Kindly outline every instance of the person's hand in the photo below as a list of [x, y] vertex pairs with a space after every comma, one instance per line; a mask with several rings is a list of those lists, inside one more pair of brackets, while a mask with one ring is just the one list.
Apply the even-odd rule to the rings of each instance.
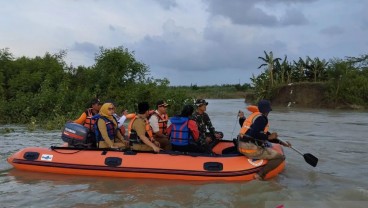
[[286, 141], [280, 143], [282, 144], [282, 145], [286, 147], [291, 147], [292, 146], [290, 142]]
[[274, 133], [271, 133], [268, 137], [269, 140], [273, 140], [278, 138], [278, 136], [276, 132], [272, 132]]
[[240, 110], [239, 109], [238, 116], [239, 118], [243, 118], [244, 116], [244, 112]]
[[128, 115], [128, 110], [124, 110], [122, 114], [122, 116], [124, 116]]
[[208, 144], [212, 142], [212, 141], [211, 137], [206, 137], [206, 143]]
[[154, 147], [152, 147], [154, 152], [158, 153], [159, 151], [160, 153], [161, 148], [160, 148], [155, 145], [152, 146]]
[[222, 135], [219, 133], [215, 133], [215, 138], [219, 140], [222, 139]]

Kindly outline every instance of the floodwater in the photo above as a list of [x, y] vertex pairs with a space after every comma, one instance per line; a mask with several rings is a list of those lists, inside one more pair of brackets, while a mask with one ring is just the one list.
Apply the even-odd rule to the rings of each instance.
[[[305, 153], [310, 153], [319, 158], [319, 162], [316, 168], [307, 164], [302, 156], [290, 149], [285, 149], [286, 159], [286, 169], [277, 177], [268, 181], [232, 182], [204, 182], [113, 178], [77, 176], [28, 172], [15, 170], [5, 161], [8, 156], [22, 148], [30, 146], [38, 146], [47, 147], [61, 144], [60, 131], [40, 131], [28, 132], [24, 126], [0, 126], [0, 207], [177, 207], [310, 207], [368, 207], [368, 156], [367, 152], [368, 112], [286, 108], [274, 108], [269, 116], [270, 124], [270, 130], [278, 132], [280, 138], [291, 142], [294, 147]], [[239, 99], [229, 100], [208, 100], [209, 104], [207, 110], [217, 130], [224, 132], [226, 138], [234, 138], [240, 128], [236, 116], [239, 109], [245, 110], [246, 103]], [[10, 128], [15, 131], [4, 133], [4, 128]]]

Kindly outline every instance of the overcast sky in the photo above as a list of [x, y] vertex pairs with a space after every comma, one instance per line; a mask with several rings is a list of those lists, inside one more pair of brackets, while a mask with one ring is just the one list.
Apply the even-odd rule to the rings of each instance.
[[334, 57], [359, 56], [368, 53], [368, 1], [364, 0], [42, 0], [0, 0], [0, 49], [8, 48], [15, 57], [26, 56], [30, 57], [43, 56], [45, 52], [56, 53], [62, 50], [67, 50], [66, 62], [76, 67], [80, 65], [89, 66], [94, 64], [94, 58], [100, 47], [109, 48], [123, 46], [134, 52], [137, 59], [149, 66], [151, 76], [158, 78], [169, 78], [171, 85], [188, 85], [192, 84], [203, 85], [249, 83], [252, 74], [258, 75], [262, 70], [257, 69], [262, 63], [258, 56], [264, 57], [263, 51], [273, 51], [275, 57], [283, 58], [287, 54], [289, 61], [308, 56], [327, 60]]

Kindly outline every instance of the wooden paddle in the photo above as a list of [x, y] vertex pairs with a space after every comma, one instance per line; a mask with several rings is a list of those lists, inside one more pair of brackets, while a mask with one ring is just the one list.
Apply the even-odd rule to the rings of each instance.
[[[305, 161], [309, 164], [314, 167], [316, 167], [318, 162], [318, 158], [313, 155], [309, 153], [307, 153], [303, 154], [302, 152], [291, 146], [289, 147], [304, 157]], [[283, 143], [287, 144], [287, 143], [281, 140], [281, 139], [277, 139]]]

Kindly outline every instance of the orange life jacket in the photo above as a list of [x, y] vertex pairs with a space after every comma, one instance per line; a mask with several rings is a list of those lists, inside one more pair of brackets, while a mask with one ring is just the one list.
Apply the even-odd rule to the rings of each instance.
[[[257, 106], [252, 105], [247, 107], [248, 111], [252, 112], [252, 114], [248, 116], [246, 120], [245, 120], [239, 133], [240, 136], [243, 137], [250, 127], [258, 117], [262, 115], [259, 111]], [[238, 147], [239, 152], [245, 154], [245, 155], [249, 154], [253, 154], [257, 152], [257, 149], [249, 149], [241, 148], [239, 145], [239, 149]], [[268, 123], [264, 130], [264, 133], [268, 132], [269, 126], [269, 124]]]
[[136, 114], [134, 113], [129, 113], [131, 114], [127, 114], [126, 117], [127, 119], [131, 119], [136, 117]]
[[[259, 109], [255, 106], [248, 106], [247, 109], [252, 112], [252, 114], [248, 116], [246, 120], [244, 122], [241, 129], [240, 130], [239, 134], [241, 135], [239, 136], [244, 136], [247, 131], [257, 118], [262, 115], [258, 110]], [[268, 123], [264, 130], [265, 133], [268, 132], [269, 126], [269, 124]]]
[[253, 113], [255, 112], [259, 112], [259, 111], [258, 107], [254, 105], [249, 105], [251, 106], [247, 106], [247, 110]]
[[166, 135], [167, 131], [168, 116], [167, 114], [159, 115], [156, 111], [152, 114], [154, 115], [158, 118], [159, 132], [164, 135]]
[[[146, 136], [147, 137], [152, 141], [153, 141], [153, 134], [152, 129], [150, 125], [148, 120], [147, 119], [143, 119], [145, 120], [146, 126], [145, 124]], [[128, 126], [128, 137], [129, 139], [132, 133], [132, 131], [136, 131], [133, 129], [132, 128], [133, 124], [136, 119], [142, 119], [144, 118], [137, 117], [138, 116], [134, 117], [134, 118], [130, 120], [130, 122]]]
[[86, 115], [86, 117], [85, 121], [83, 125], [88, 128], [88, 129], [93, 130], [93, 127], [96, 121], [96, 119], [92, 119], [92, 118], [94, 115], [92, 110], [94, 109], [90, 108], [85, 111]]
[[[120, 133], [124, 136], [126, 132], [126, 129], [124, 125], [122, 125], [119, 129]], [[136, 117], [136, 114], [135, 113], [131, 113], [126, 115], [126, 119], [132, 119]]]

